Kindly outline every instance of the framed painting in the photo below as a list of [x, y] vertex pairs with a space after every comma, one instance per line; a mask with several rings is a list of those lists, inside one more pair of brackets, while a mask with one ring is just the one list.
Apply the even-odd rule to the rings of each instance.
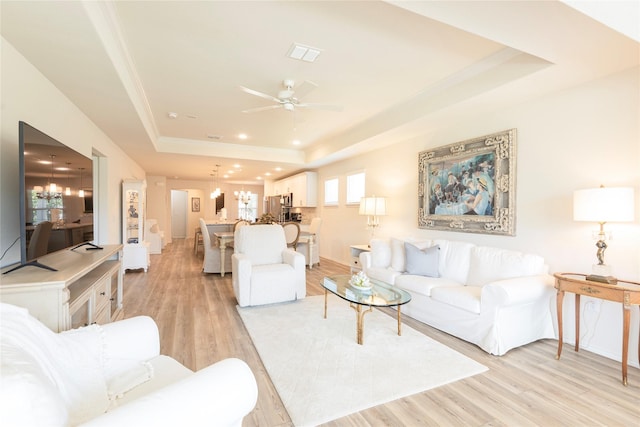
[[191, 202], [192, 206], [192, 212], [200, 212], [200, 198], [198, 197], [192, 197]]
[[463, 232], [515, 236], [516, 136], [516, 129], [508, 130], [420, 152], [418, 158], [418, 228]]

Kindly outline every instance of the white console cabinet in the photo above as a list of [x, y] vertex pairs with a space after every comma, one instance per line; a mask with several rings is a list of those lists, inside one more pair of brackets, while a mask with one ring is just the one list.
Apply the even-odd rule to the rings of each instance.
[[149, 245], [144, 239], [145, 204], [146, 198], [146, 181], [142, 180], [123, 180], [123, 187], [123, 270], [132, 269], [142, 269], [146, 272], [150, 264]]
[[[52, 253], [39, 258], [40, 262], [57, 270], [51, 271], [30, 266], [0, 276], [0, 301], [29, 309], [30, 313], [54, 331], [58, 332], [95, 323], [102, 324], [116, 320], [122, 312], [123, 302], [122, 267], [121, 263], [122, 245], [106, 245], [100, 250], [83, 247], [73, 250], [67, 249]], [[1, 272], [9, 270], [9, 266]]]

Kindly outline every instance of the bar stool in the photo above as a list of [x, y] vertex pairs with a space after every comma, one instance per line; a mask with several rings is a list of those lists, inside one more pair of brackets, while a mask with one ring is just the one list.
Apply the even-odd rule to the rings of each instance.
[[201, 246], [204, 247], [202, 232], [199, 226], [195, 229], [194, 244], [194, 252], [197, 256], [198, 252], [198, 248]]

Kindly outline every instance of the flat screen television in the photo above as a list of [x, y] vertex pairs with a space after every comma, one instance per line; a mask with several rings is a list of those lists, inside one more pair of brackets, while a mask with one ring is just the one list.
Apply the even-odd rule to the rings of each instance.
[[94, 239], [93, 206], [93, 160], [79, 153], [24, 122], [19, 121], [19, 193], [21, 261], [19, 265], [4, 274], [26, 266], [33, 266], [55, 270], [38, 262], [37, 259], [43, 255], [60, 250], [88, 245], [92, 248], [99, 249], [99, 247], [90, 243]]

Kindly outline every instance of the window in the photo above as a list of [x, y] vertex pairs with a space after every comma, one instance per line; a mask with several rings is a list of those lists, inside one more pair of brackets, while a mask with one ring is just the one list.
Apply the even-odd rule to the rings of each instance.
[[[62, 197], [46, 199], [48, 198], [39, 198], [36, 191], [31, 190], [31, 194], [30, 203], [28, 207], [31, 211], [31, 213], [26, 219], [27, 223], [37, 224], [43, 221], [51, 221], [63, 218], [64, 206]], [[57, 212], [56, 218], [52, 218], [52, 211]]]
[[333, 178], [325, 181], [324, 186], [324, 205], [338, 205], [338, 186], [339, 182], [338, 178]]
[[238, 207], [239, 217], [246, 220], [251, 221], [255, 220], [257, 217], [258, 194], [254, 193], [251, 193], [250, 197], [247, 204], [243, 203], [242, 199], [238, 199]]
[[346, 204], [359, 204], [361, 198], [365, 196], [365, 172], [360, 172], [353, 174], [347, 176], [347, 195]]

